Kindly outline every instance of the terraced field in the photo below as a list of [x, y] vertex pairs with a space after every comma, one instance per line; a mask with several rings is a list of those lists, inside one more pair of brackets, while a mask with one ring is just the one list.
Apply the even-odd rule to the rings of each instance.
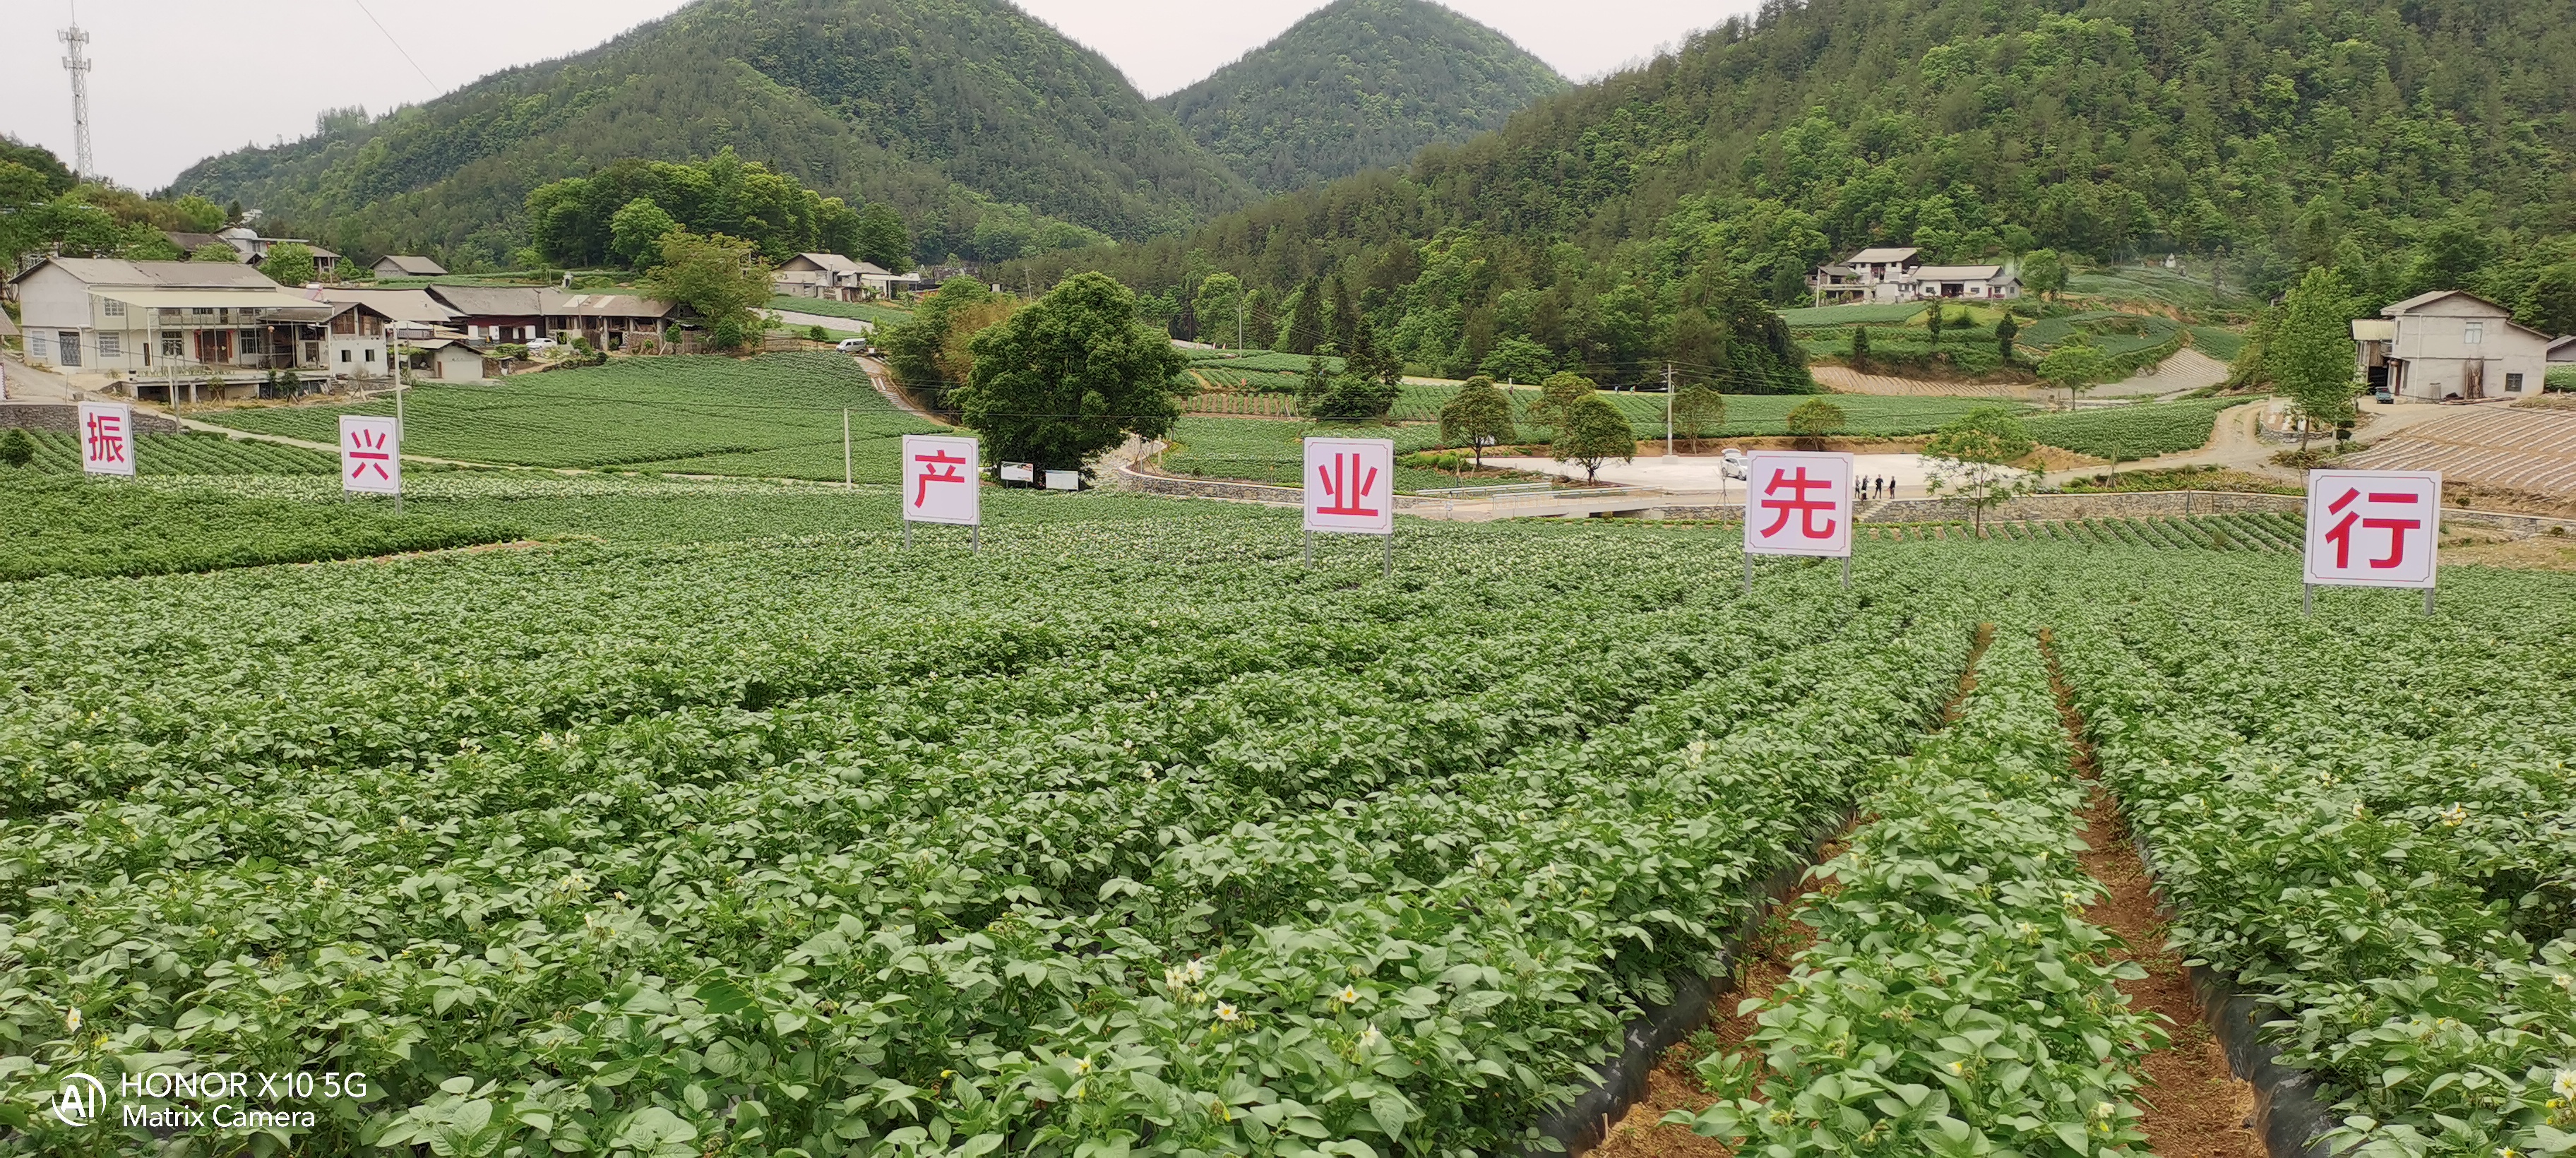
[[2365, 469], [2441, 470], [2445, 479], [2520, 490], [2563, 493], [2576, 492], [2576, 410], [2488, 404], [2412, 426], [2350, 457], [2351, 465]]

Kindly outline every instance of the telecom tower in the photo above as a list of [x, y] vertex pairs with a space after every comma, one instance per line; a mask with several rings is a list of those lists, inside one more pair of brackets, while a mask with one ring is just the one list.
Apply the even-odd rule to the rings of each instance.
[[94, 65], [84, 54], [90, 35], [78, 26], [75, 11], [72, 27], [58, 32], [58, 38], [67, 45], [68, 53], [62, 62], [71, 77], [75, 123], [76, 176], [93, 179], [96, 175], [92, 152], [86, 77]]

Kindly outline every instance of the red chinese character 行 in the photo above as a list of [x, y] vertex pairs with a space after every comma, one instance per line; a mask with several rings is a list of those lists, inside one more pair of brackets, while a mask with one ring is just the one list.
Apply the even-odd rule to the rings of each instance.
[[1375, 467], [1369, 467], [1362, 473], [1362, 456], [1356, 453], [1344, 454], [1331, 455], [1331, 466], [1318, 465], [1319, 481], [1330, 500], [1318, 513], [1328, 515], [1372, 517], [1381, 512], [1361, 505], [1371, 492], [1379, 473]]
[[962, 483], [967, 481], [958, 468], [967, 463], [965, 458], [952, 455], [943, 449], [926, 455], [915, 455], [915, 461], [930, 464], [930, 468], [917, 476], [918, 483], [914, 506], [921, 507], [926, 500], [928, 485], [933, 482]]
[[[2350, 568], [2355, 525], [2363, 529], [2388, 532], [2388, 554], [2368, 561], [2372, 569], [2394, 569], [2403, 563], [2407, 533], [2424, 525], [2418, 518], [2364, 517], [2361, 510], [2347, 511], [2364, 493], [2348, 487], [2346, 493], [2329, 505], [2329, 513], [2342, 515], [2341, 519], [2325, 532], [2324, 538], [2336, 548], [2335, 568]], [[2405, 492], [2370, 492], [2362, 506], [2394, 504], [2411, 508], [2421, 501], [2421, 495]]]
[[87, 437], [90, 461], [98, 462], [121, 462], [126, 460], [126, 441], [120, 418], [113, 414], [92, 414], [87, 421], [88, 428]]
[[[1836, 532], [1838, 522], [1828, 516], [1820, 529], [1816, 523], [1817, 514], [1833, 512], [1837, 504], [1830, 498], [1807, 499], [1806, 492], [1813, 490], [1831, 491], [1834, 485], [1830, 479], [1808, 479], [1806, 466], [1800, 466], [1792, 478], [1785, 469], [1775, 469], [1759, 506], [1777, 513], [1777, 518], [1760, 533], [1765, 538], [1778, 534], [1794, 515], [1799, 517], [1799, 535], [1809, 539], [1831, 539]], [[1784, 486], [1792, 490], [1791, 498], [1773, 498]]]
[[388, 440], [381, 430], [359, 429], [352, 432], [352, 441], [355, 448], [347, 451], [347, 457], [354, 461], [349, 477], [354, 480], [371, 471], [379, 478], [390, 482], [390, 476], [384, 466], [392, 458], [384, 448]]

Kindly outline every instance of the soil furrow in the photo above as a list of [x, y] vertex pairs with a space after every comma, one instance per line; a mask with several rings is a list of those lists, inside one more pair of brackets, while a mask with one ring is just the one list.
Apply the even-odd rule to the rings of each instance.
[[2133, 1005], [2164, 1016], [2170, 1041], [2142, 1059], [2148, 1083], [2142, 1100], [2150, 1152], [2160, 1158], [2266, 1158], [2261, 1139], [2245, 1127], [2255, 1107], [2252, 1086], [2232, 1073], [2224, 1052], [2204, 1021], [2181, 959], [2167, 944], [2166, 922], [2159, 911], [2152, 880], [2138, 854], [2117, 803], [2097, 779], [2092, 748], [2057, 659], [2053, 632], [2043, 629], [2040, 642], [2073, 752], [2074, 769], [2088, 789], [2083, 838], [2089, 850], [2081, 857], [2086, 870], [2105, 887], [2107, 898], [2088, 909], [2085, 919], [2118, 935], [2127, 947], [2121, 953], [2147, 970], [2148, 977], [2118, 985]]

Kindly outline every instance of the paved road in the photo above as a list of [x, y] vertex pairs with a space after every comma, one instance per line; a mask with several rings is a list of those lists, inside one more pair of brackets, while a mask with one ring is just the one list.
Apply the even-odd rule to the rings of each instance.
[[59, 375], [28, 368], [24, 362], [14, 356], [0, 356], [0, 375], [5, 375], [6, 401], [63, 402], [75, 401], [82, 397], [82, 393]]
[[819, 325], [825, 329], [865, 335], [873, 333], [874, 327], [869, 321], [795, 311], [774, 309], [767, 311], [788, 325], [799, 328]]

